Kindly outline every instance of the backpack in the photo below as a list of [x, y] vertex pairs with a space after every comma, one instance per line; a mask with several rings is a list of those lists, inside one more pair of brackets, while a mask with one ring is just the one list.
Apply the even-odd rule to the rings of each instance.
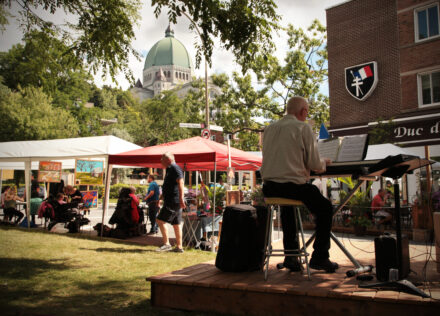
[[52, 204], [47, 201], [43, 201], [40, 206], [38, 210], [38, 218], [45, 218], [54, 219], [55, 217], [55, 212], [53, 207]]

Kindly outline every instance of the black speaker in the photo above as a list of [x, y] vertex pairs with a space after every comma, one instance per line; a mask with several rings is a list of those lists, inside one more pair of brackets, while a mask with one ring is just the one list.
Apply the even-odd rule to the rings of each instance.
[[[396, 235], [383, 235], [378, 237], [374, 239], [375, 247], [376, 271], [376, 276], [379, 281], [388, 281], [389, 275], [389, 269], [398, 269], [397, 241]], [[403, 279], [408, 275], [410, 270], [409, 249], [409, 243], [407, 235], [402, 235], [402, 267], [399, 271], [399, 279]]]

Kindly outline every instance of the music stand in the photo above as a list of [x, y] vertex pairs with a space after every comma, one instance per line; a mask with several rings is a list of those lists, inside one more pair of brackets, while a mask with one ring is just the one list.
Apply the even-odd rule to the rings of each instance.
[[418, 288], [411, 282], [403, 278], [402, 263], [402, 235], [401, 231], [400, 208], [400, 190], [398, 180], [401, 177], [410, 170], [411, 165], [407, 164], [402, 164], [388, 169], [381, 174], [385, 177], [393, 178], [394, 182], [395, 215], [396, 219], [396, 227], [397, 249], [397, 262], [399, 274], [399, 280], [368, 284], [360, 284], [359, 288], [374, 288], [401, 291], [420, 296], [424, 298], [427, 298], [431, 297]]

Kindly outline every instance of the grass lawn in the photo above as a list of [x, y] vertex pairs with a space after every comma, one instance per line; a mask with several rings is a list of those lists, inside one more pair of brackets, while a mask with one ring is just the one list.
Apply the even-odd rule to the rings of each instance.
[[146, 277], [168, 272], [199, 263], [214, 259], [213, 253], [196, 250], [187, 250], [184, 254], [168, 253], [157, 253], [154, 246], [134, 245], [118, 241], [67, 234], [57, 234], [40, 231], [29, 231], [16, 228], [7, 228], [1, 227], [0, 233], [0, 315], [135, 315], [184, 314], [184, 312], [155, 309], [150, 306], [150, 283], [145, 281]]

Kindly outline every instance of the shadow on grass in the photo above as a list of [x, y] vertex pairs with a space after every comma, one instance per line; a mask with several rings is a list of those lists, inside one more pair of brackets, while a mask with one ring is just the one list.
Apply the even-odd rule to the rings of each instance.
[[96, 249], [90, 248], [78, 248], [81, 250], [89, 250], [99, 252], [103, 252], [122, 253], [146, 253], [151, 252], [156, 253], [156, 251], [155, 250], [139, 249], [140, 248], [134, 249], [114, 248], [94, 248]]
[[14, 258], [0, 258], [0, 271], [2, 278], [7, 279], [15, 280], [20, 279], [29, 279], [40, 273], [47, 271], [64, 270], [69, 269], [69, 266], [65, 264], [65, 260], [60, 259], [42, 260], [36, 259]]

